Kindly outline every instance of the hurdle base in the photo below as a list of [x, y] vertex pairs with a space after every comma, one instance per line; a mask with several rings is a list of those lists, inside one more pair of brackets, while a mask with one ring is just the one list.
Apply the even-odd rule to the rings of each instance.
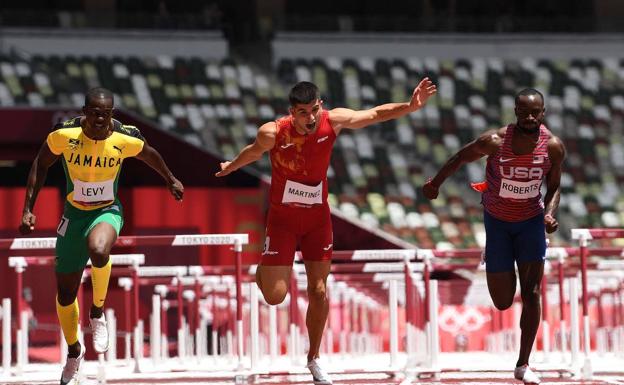
[[258, 379], [258, 374], [238, 374], [234, 376], [233, 381], [235, 385], [251, 384], [255, 383]]
[[98, 354], [98, 362], [97, 373], [96, 377], [98, 385], [104, 385], [107, 383], [106, 380], [106, 368], [104, 354]]
[[419, 380], [424, 379], [436, 380], [440, 380], [440, 371], [433, 369], [405, 369], [406, 377]]
[[429, 372], [421, 372], [417, 374], [416, 378], [419, 379], [426, 379], [438, 381], [440, 380], [440, 373], [436, 371], [433, 371]]
[[593, 375], [592, 365], [591, 364], [591, 360], [587, 356], [584, 361], [584, 363], [581, 369], [581, 378], [584, 380], [588, 380], [592, 379]]
[[[235, 384], [251, 384], [259, 382], [262, 380], [263, 382], [275, 376], [306, 376], [310, 374], [306, 371], [296, 370], [273, 370], [257, 371], [247, 371], [236, 375], [234, 380]], [[330, 370], [327, 372], [330, 376], [337, 375], [358, 375], [383, 374], [387, 376], [387, 380], [392, 380], [403, 379], [407, 377], [403, 370], [387, 370], [383, 369], [363, 370], [351, 370]]]

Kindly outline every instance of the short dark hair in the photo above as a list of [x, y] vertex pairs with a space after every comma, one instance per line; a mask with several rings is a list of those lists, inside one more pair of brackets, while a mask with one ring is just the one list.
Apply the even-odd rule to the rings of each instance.
[[290, 104], [293, 107], [298, 104], [307, 104], [311, 103], [320, 98], [320, 93], [318, 88], [315, 84], [306, 81], [302, 81], [294, 85], [290, 91], [288, 96]]
[[87, 106], [95, 99], [99, 99], [101, 98], [108, 99], [110, 98], [113, 102], [114, 104], [114, 97], [113, 93], [109, 90], [105, 88], [101, 87], [97, 87], [89, 89], [85, 95], [85, 106]]
[[544, 103], [544, 97], [542, 93], [536, 89], [532, 88], [526, 88], [517, 93], [517, 94], [515, 98], [515, 104], [519, 103], [519, 98], [522, 96], [528, 96], [539, 95], [543, 103]]

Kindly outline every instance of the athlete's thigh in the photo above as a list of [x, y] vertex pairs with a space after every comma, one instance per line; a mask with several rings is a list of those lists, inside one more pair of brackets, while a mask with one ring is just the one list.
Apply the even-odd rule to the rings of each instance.
[[55, 271], [58, 273], [69, 273], [82, 272], [87, 262], [89, 257], [86, 238], [84, 233], [90, 222], [90, 218], [89, 213], [80, 212], [76, 209], [69, 209], [65, 210], [57, 228], [57, 240], [55, 250], [56, 255], [55, 264]]
[[268, 225], [264, 248], [260, 263], [257, 268], [256, 275], [256, 281], [267, 302], [273, 305], [281, 303], [288, 293], [292, 271], [292, 266], [296, 245], [296, 235], [286, 229], [273, 225]]
[[485, 259], [486, 267], [486, 272], [490, 273], [511, 272], [515, 271], [514, 262], [515, 257], [514, 252], [514, 245], [512, 235], [508, 229], [509, 224], [495, 218], [484, 210], [484, 222], [486, 234]]
[[108, 261], [111, 250], [123, 225], [123, 218], [117, 205], [111, 205], [94, 213], [94, 217], [85, 232], [89, 254], [91, 261], [94, 266], [101, 267], [105, 266]]
[[522, 225], [514, 238], [514, 252], [516, 256], [516, 261], [518, 265], [527, 262], [544, 262], [546, 253], [546, 241], [544, 220], [542, 214], [522, 222]]
[[498, 272], [486, 272], [486, 277], [488, 289], [491, 298], [495, 306], [500, 310], [504, 310], [508, 308], [512, 305], [515, 296], [516, 288], [516, 276], [515, 271]]
[[317, 214], [316, 220], [312, 222], [313, 224], [306, 233], [301, 236], [301, 242], [300, 246], [302, 255], [304, 261], [331, 261], [333, 246], [333, 229], [330, 214], [322, 212]]
[[292, 227], [282, 224], [278, 224], [269, 222], [267, 225], [264, 248], [261, 257], [261, 265], [268, 266], [287, 266], [292, 267], [297, 244], [297, 235]]
[[261, 265], [263, 264], [257, 266], [256, 277], [256, 281], [267, 302], [274, 304], [281, 303], [285, 297], [289, 290], [292, 271], [292, 265]]
[[120, 232], [124, 222], [120, 207], [116, 204], [97, 210], [85, 231], [85, 235], [88, 241], [88, 245], [90, 248], [106, 246], [110, 249], [111, 248]]
[[90, 256], [93, 257], [93, 253], [103, 253], [108, 254], [110, 251], [116, 240], [118, 235], [114, 227], [110, 223], [102, 221], [94, 225], [87, 234], [87, 245], [90, 252]]
[[256, 280], [267, 301], [272, 304], [281, 303], [289, 290], [292, 266], [297, 245], [298, 237], [297, 231], [299, 218], [289, 209], [275, 209], [271, 208], [268, 214], [264, 248], [262, 253], [261, 260], [256, 273]]

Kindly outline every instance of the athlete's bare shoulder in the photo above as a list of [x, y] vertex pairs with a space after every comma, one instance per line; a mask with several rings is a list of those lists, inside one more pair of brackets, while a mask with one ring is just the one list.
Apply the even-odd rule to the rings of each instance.
[[493, 132], [494, 130], [494, 135], [498, 137], [498, 139], [502, 140], [505, 137], [509, 126], [505, 126], [500, 128], [492, 130]]
[[274, 135], [277, 133], [278, 129], [278, 125], [276, 121], [271, 121], [266, 123], [265, 123], [261, 126], [260, 126], [258, 131], [263, 133], [264, 134], [270, 134]]
[[268, 150], [274, 146], [278, 130], [277, 122], [271, 121], [266, 123], [259, 127], [258, 132], [256, 137], [256, 141], [263, 149]]
[[506, 127], [496, 129], [491, 129], [487, 131], [482, 134], [475, 140], [475, 144], [479, 147], [484, 154], [491, 155], [497, 152], [501, 145], [506, 132]]
[[562, 161], [565, 157], [566, 151], [565, 146], [563, 142], [560, 138], [549, 131], [549, 138], [547, 143], [549, 156], [553, 161]]
[[548, 136], [548, 146], [563, 146], [563, 143], [560, 138], [553, 133], [549, 128], [542, 124], [542, 128]]
[[549, 143], [562, 143], [561, 139], [557, 136], [549, 129], [546, 127], [544, 127], [547, 135], [548, 135], [548, 139]]

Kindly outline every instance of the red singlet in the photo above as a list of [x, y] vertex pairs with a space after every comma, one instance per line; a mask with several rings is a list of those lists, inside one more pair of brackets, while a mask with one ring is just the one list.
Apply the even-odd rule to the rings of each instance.
[[332, 226], [330, 211], [327, 201], [328, 192], [327, 175], [331, 154], [336, 137], [334, 130], [330, 123], [328, 111], [322, 111], [316, 132], [308, 135], [299, 134], [292, 123], [290, 115], [276, 120], [277, 130], [275, 144], [270, 153], [272, 176], [270, 191], [270, 207], [268, 215], [265, 244], [261, 263], [267, 265], [291, 265], [298, 244], [305, 260], [330, 260], [333, 246]]
[[497, 219], [510, 222], [519, 222], [533, 217], [543, 212], [544, 208], [540, 190], [543, 179], [550, 170], [551, 164], [548, 153], [548, 142], [551, 136], [549, 131], [544, 125], [540, 125], [540, 136], [532, 153], [521, 155], [513, 153], [512, 147], [515, 125], [511, 124], [507, 128], [502, 145], [496, 153], [488, 157], [486, 169], [487, 189], [483, 194], [482, 200], [485, 210]]

